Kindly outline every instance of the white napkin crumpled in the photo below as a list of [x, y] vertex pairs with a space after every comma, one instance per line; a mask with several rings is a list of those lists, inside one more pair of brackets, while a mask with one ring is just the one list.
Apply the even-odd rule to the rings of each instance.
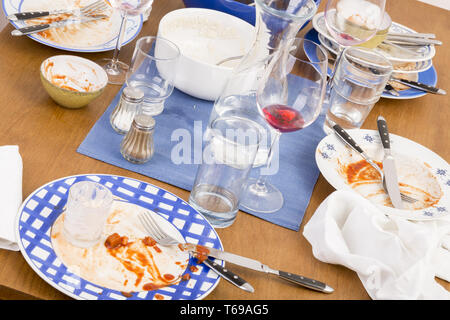
[[450, 282], [450, 218], [445, 217], [438, 220], [415, 222], [392, 216], [387, 216], [376, 206], [369, 201], [351, 191], [335, 191], [321, 204], [304, 228], [303, 234], [312, 246], [314, 256], [323, 262], [342, 265], [356, 272], [369, 295], [372, 299], [395, 300], [414, 300], [423, 299], [427, 300], [450, 299], [450, 293], [435, 280], [435, 276]]
[[20, 155], [18, 146], [12, 146], [0, 146], [0, 202], [1, 206], [0, 211], [0, 248], [17, 251], [19, 250], [16, 240], [15, 233], [15, 220], [19, 209], [22, 203], [22, 172], [23, 168], [22, 159]]

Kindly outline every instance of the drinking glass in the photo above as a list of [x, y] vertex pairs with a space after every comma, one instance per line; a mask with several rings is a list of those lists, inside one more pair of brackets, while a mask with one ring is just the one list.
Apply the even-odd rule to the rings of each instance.
[[329, 32], [339, 45], [338, 52], [332, 73], [328, 84], [332, 84], [335, 70], [340, 61], [343, 49], [347, 47], [360, 44], [365, 42], [372, 38], [377, 32], [383, 20], [386, 0], [328, 0], [324, 13], [326, 26]]
[[235, 220], [239, 206], [240, 196], [245, 185], [258, 149], [260, 136], [258, 129], [253, 121], [246, 118], [234, 116], [218, 117], [211, 124], [209, 136], [203, 147], [203, 160], [198, 169], [193, 187], [190, 194], [189, 203], [198, 211], [203, 214], [213, 227], [222, 228], [230, 226]]
[[126, 82], [127, 86], [140, 89], [145, 95], [140, 107], [144, 113], [151, 116], [155, 116], [161, 113], [164, 108], [164, 101], [170, 96], [173, 91], [175, 78], [180, 55], [180, 51], [176, 44], [164, 38], [151, 36], [147, 36], [141, 38], [137, 41], [130, 68], [127, 74]]
[[[321, 46], [311, 41], [300, 38], [294, 38], [289, 41], [287, 46], [277, 52], [278, 57], [272, 59], [261, 80], [256, 97], [258, 110], [273, 129], [274, 136], [269, 152], [267, 163], [269, 166], [273, 155], [274, 146], [279, 142], [280, 135], [285, 132], [290, 132], [300, 130], [310, 125], [316, 120], [320, 113], [326, 89], [327, 67], [327, 54]], [[258, 179], [249, 179], [247, 187], [241, 201], [241, 206], [255, 212], [270, 213], [278, 211], [283, 205], [283, 195], [276, 187], [266, 181], [268, 176], [260, 175]]]
[[76, 246], [81, 247], [91, 247], [99, 242], [113, 201], [112, 193], [109, 189], [102, 185], [92, 181], [82, 181], [74, 184], [69, 190], [67, 205], [67, 209], [65, 213], [63, 229], [63, 233], [67, 241]]
[[324, 125], [324, 131], [328, 134], [333, 132], [332, 127], [337, 124], [346, 129], [360, 128], [376, 102], [379, 100], [387, 82], [391, 75], [393, 68], [392, 63], [382, 55], [377, 53], [370, 49], [354, 47], [349, 47], [343, 51], [341, 62], [337, 67], [330, 94], [330, 107], [326, 115], [326, 119]]
[[111, 59], [107, 58], [101, 59], [98, 62], [106, 72], [108, 76], [108, 83], [113, 84], [118, 84], [120, 85], [124, 83], [127, 71], [129, 67], [126, 63], [119, 61], [119, 55], [123, 40], [124, 33], [126, 29], [127, 16], [133, 16], [141, 14], [150, 8], [154, 0], [109, 0], [110, 5], [121, 13], [121, 23], [113, 56]]

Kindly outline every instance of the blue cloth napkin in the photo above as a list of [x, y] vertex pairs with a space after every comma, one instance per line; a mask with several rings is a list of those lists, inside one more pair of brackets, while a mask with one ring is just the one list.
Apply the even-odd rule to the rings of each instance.
[[[155, 154], [149, 162], [139, 165], [130, 163], [124, 159], [120, 153], [120, 146], [123, 136], [116, 133], [112, 128], [109, 122], [109, 117], [120, 98], [121, 90], [105, 112], [93, 127], [77, 150], [80, 153], [113, 165], [130, 170], [190, 191], [194, 181], [198, 165], [194, 164], [174, 164], [171, 159], [171, 154], [175, 146], [179, 145], [182, 135], [189, 132], [192, 138], [191, 145], [193, 157], [201, 155], [202, 141], [194, 141], [194, 130], [205, 130], [208, 123], [213, 102], [197, 99], [175, 89], [173, 93], [166, 101], [163, 113], [155, 117], [156, 125], [154, 134]], [[315, 150], [317, 145], [325, 135], [322, 129], [324, 118], [322, 114], [312, 125], [300, 131], [283, 134], [280, 140], [279, 172], [269, 177], [268, 181], [277, 187], [283, 194], [285, 201], [283, 208], [276, 213], [260, 214], [243, 209], [241, 210], [281, 226], [298, 231], [319, 173], [315, 160]], [[260, 169], [256, 168], [251, 171], [251, 176], [257, 177]]]

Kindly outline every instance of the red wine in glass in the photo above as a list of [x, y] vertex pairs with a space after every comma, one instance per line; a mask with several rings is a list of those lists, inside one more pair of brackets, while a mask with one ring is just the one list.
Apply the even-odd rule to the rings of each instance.
[[267, 121], [270, 125], [281, 132], [290, 132], [299, 130], [303, 128], [305, 124], [305, 122], [301, 114], [296, 110], [286, 105], [274, 104], [275, 105], [270, 105], [262, 109], [262, 110]]

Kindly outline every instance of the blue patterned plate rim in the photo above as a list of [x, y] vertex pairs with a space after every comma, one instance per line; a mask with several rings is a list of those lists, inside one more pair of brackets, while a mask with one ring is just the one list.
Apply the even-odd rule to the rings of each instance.
[[[33, 35], [26, 35], [30, 38], [42, 44], [58, 49], [73, 52], [89, 53], [98, 52], [102, 52], [109, 51], [115, 49], [117, 38], [117, 36], [113, 38], [102, 44], [97, 45], [92, 47], [74, 47], [72, 48], [63, 46], [53, 42], [45, 40], [45, 39], [39, 36], [31, 34]], [[138, 35], [142, 28], [143, 22], [143, 17], [141, 14], [140, 16], [128, 17], [128, 24], [130, 21], [133, 22], [132, 28], [128, 27], [125, 33], [123, 42], [122, 46], [124, 46], [133, 40]], [[24, 0], [2, 0], [2, 6], [5, 16], [15, 13], [19, 12]], [[9, 2], [12, 8], [17, 8], [18, 10], [13, 12], [8, 11], [6, 6], [6, 2]], [[20, 28], [24, 25], [20, 25], [13, 21], [8, 21], [16, 28]]]
[[[51, 243], [50, 232], [53, 223], [62, 212], [67, 199], [67, 193], [71, 185], [76, 182], [86, 180], [97, 182], [103, 184], [111, 190], [113, 194], [130, 202], [156, 212], [171, 223], [182, 235], [186, 241], [208, 246], [223, 250], [223, 245], [216, 231], [202, 215], [182, 199], [164, 189], [143, 181], [118, 175], [100, 174], [79, 174], [56, 179], [38, 188], [27, 197], [19, 209], [16, 219], [15, 226], [16, 238], [22, 255], [33, 270], [45, 281], [59, 291], [75, 299], [82, 300], [146, 300], [155, 299], [156, 294], [162, 295], [165, 299], [182, 300], [188, 300], [192, 299], [201, 300], [214, 290], [220, 281], [220, 277], [203, 264], [197, 264], [191, 254], [188, 266], [194, 265], [199, 269], [195, 272], [190, 272], [191, 278], [187, 281], [182, 281], [177, 284], [161, 288], [157, 290], [136, 292], [130, 297], [125, 297], [121, 292], [104, 287], [81, 278], [67, 270], [66, 266], [61, 262], [54, 251]], [[225, 266], [224, 261], [216, 260], [218, 264]]]
[[[414, 158], [428, 165], [429, 169], [437, 181], [443, 194], [438, 202], [427, 208], [416, 210], [400, 210], [376, 204], [381, 209], [387, 214], [418, 221], [434, 220], [450, 214], [450, 165], [437, 154], [425, 147], [413, 141], [401, 136], [391, 133], [390, 135], [392, 147], [395, 151], [394, 156], [397, 154]], [[338, 172], [339, 170], [335, 162], [338, 156], [349, 150], [334, 134], [330, 134], [321, 140], [317, 146], [315, 155], [316, 163], [320, 171], [326, 180], [337, 190], [349, 190], [356, 193], [344, 180]], [[370, 147], [380, 149], [382, 157], [382, 148], [379, 136], [378, 131], [365, 129], [349, 129], [348, 132], [362, 148], [363, 150], [368, 151]]]
[[[427, 94], [426, 92], [412, 88], [408, 89], [399, 91], [400, 96], [395, 96], [388, 93], [382, 93], [381, 97], [383, 98], [403, 100], [404, 99], [409, 99], [418, 98], [423, 96]], [[437, 82], [437, 73], [433, 64], [429, 69], [418, 73], [419, 77], [417, 81], [431, 86], [436, 86]], [[305, 38], [312, 41], [316, 42], [317, 44], [321, 44], [318, 38], [318, 33], [313, 27], [305, 34]], [[331, 70], [332, 69], [328, 68], [328, 74], [331, 75]]]

